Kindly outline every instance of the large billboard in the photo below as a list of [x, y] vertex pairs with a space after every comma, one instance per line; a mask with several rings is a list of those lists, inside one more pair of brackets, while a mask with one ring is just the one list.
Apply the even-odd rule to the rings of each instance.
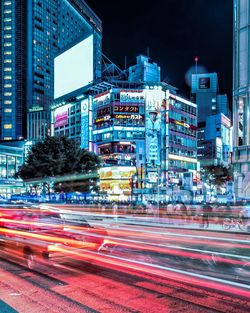
[[66, 105], [62, 107], [56, 109], [54, 113], [54, 127], [56, 128], [64, 126], [68, 124], [68, 113], [69, 105]]
[[91, 35], [74, 46], [61, 54], [54, 59], [54, 98], [58, 98], [70, 93], [83, 87], [88, 85], [93, 82], [94, 77], [93, 68], [93, 35]]

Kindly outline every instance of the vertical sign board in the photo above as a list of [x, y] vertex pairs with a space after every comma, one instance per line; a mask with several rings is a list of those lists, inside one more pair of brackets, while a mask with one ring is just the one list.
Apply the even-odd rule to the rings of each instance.
[[81, 101], [81, 148], [86, 149], [90, 148], [89, 147], [89, 103], [88, 99], [83, 99], [85, 100]]
[[161, 159], [160, 155], [161, 149], [161, 107], [164, 95], [164, 92], [157, 90], [145, 90], [146, 94], [146, 110], [145, 114], [146, 118], [146, 158], [148, 166], [161, 166]]

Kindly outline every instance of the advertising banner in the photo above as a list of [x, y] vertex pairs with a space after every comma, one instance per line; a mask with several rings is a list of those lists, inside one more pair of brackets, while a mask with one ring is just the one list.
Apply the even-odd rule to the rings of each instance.
[[68, 106], [65, 106], [61, 107], [55, 110], [55, 126], [54, 124], [55, 128], [56, 128], [64, 126], [68, 124]]
[[85, 149], [88, 149], [89, 137], [89, 106], [88, 99], [84, 99], [81, 103], [81, 147]]
[[161, 107], [164, 95], [164, 93], [159, 91], [149, 90], [146, 93], [146, 110], [145, 114], [146, 124], [146, 159], [149, 166], [160, 166], [160, 162], [161, 158], [160, 159], [161, 145]]

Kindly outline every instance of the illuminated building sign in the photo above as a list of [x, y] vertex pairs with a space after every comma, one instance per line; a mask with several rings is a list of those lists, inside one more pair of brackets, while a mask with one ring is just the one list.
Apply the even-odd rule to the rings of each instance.
[[99, 123], [107, 121], [111, 119], [111, 116], [110, 115], [106, 115], [106, 116], [98, 118], [95, 120], [95, 123]]
[[225, 115], [221, 115], [221, 123], [225, 126], [229, 128], [231, 127], [231, 123], [229, 117], [228, 119]]
[[111, 111], [111, 108], [110, 107], [107, 107], [99, 109], [97, 111], [97, 117], [102, 117], [108, 115], [110, 115]]
[[67, 125], [68, 123], [68, 107], [70, 106], [63, 106], [65, 107], [61, 107], [55, 110], [55, 128]]
[[99, 98], [108, 94], [109, 94], [109, 91], [106, 91], [102, 93], [94, 96], [95, 99]]
[[186, 128], [190, 128], [192, 130], [196, 130], [197, 128], [196, 126], [187, 124], [188, 123], [183, 122], [170, 118], [169, 117], [169, 121], [170, 123], [174, 123], [174, 124], [182, 126]]
[[119, 113], [123, 112], [132, 113], [138, 113], [139, 111], [139, 107], [137, 106], [114, 106], [114, 112], [119, 112]]
[[120, 95], [120, 101], [123, 102], [135, 102], [144, 101], [144, 99], [143, 90], [121, 90]]
[[199, 80], [199, 89], [209, 89], [210, 87], [210, 78], [208, 77], [200, 77]]
[[139, 114], [130, 114], [132, 115], [124, 114], [116, 114], [115, 113], [114, 118], [119, 119], [129, 119], [140, 120], [144, 118], [144, 116]]

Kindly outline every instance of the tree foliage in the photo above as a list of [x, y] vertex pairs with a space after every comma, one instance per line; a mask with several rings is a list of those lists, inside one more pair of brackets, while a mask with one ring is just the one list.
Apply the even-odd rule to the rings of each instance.
[[78, 144], [75, 141], [64, 136], [56, 137], [48, 136], [43, 142], [39, 142], [33, 145], [27, 157], [25, 164], [24, 163], [16, 174], [16, 176], [22, 178], [23, 180], [67, 175], [68, 174], [74, 174], [91, 172], [96, 171], [100, 166], [101, 162], [99, 157], [94, 153], [80, 148]]
[[201, 177], [203, 182], [208, 184], [211, 192], [217, 187], [217, 188], [223, 186], [227, 182], [231, 180], [232, 178], [233, 172], [231, 167], [227, 167], [220, 165], [213, 165], [205, 167], [201, 171]]

